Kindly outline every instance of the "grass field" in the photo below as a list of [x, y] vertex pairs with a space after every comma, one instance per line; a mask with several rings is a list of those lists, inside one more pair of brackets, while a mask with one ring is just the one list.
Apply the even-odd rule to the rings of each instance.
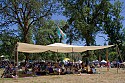
[[[75, 74], [59, 75], [54, 75], [42, 76], [34, 77], [20, 78], [14, 79], [16, 78], [0, 78], [0, 83], [125, 83], [125, 70], [121, 69], [120, 69], [117, 74], [117, 69], [115, 68], [111, 68], [110, 71], [107, 71], [106, 68], [101, 68], [96, 70], [101, 73], [99, 74], [80, 74], [82, 75]], [[0, 72], [0, 76], [2, 72], [2, 71], [1, 69]]]

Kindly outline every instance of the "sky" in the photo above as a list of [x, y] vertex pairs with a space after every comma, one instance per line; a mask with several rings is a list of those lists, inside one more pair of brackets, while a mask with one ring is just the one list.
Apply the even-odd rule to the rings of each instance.
[[[100, 34], [101, 33], [97, 34], [97, 36], [96, 36], [96, 43], [97, 45], [104, 45], [105, 42], [106, 44], [109, 42], [106, 42], [106, 40], [105, 39], [107, 39], [107, 36], [103, 34]], [[53, 20], [65, 20], [66, 22], [67, 18], [64, 16], [63, 15], [54, 15], [52, 17]], [[123, 9], [121, 13], [122, 16], [124, 16], [125, 19], [125, 0], [120, 0], [121, 2], [124, 2], [124, 4], [123, 4]], [[81, 43], [79, 41], [78, 43], [74, 43], [74, 45], [84, 45]], [[125, 20], [124, 19], [122, 23], [123, 23], [123, 27], [125, 27]], [[103, 36], [103, 37], [99, 37], [99, 36]], [[114, 0], [113, 0], [114, 1]], [[103, 38], [104, 37], [104, 38]]]
[[[98, 34], [96, 37], [96, 41], [98, 45], [104, 45], [105, 41], [105, 39], [103, 38], [98, 37], [100, 36], [104, 36], [107, 40], [107, 36], [106, 35]], [[121, 0], [119, 1], [124, 2], [123, 7], [123, 11], [122, 9], [121, 15], [124, 16], [124, 19], [122, 23], [124, 28], [125, 28], [125, 0]], [[107, 41], [106, 43], [108, 43]]]

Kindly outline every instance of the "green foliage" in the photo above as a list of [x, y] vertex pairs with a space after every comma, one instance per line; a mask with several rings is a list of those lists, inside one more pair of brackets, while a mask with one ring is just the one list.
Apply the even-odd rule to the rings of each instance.
[[110, 52], [109, 55], [109, 60], [112, 61], [117, 60], [117, 55], [118, 57], [117, 52]]
[[[51, 17], [51, 15], [57, 11], [58, 5], [55, 4], [58, 3], [57, 0], [50, 0], [52, 1], [48, 0], [1, 0], [0, 3], [0, 24], [1, 30], [8, 29], [8, 31], [13, 29], [17, 31], [16, 32], [15, 34], [17, 34], [18, 40], [14, 39], [15, 37], [13, 39], [13, 36], [5, 36], [8, 37], [7, 42], [5, 45], [4, 43], [3, 45], [3, 40], [1, 40], [2, 42], [1, 42], [3, 46], [0, 48], [4, 48], [2, 49], [7, 51], [6, 52], [9, 50], [5, 50], [8, 48], [6, 47], [8, 47], [12, 48], [10, 50], [13, 50], [13, 48], [10, 47], [15, 47], [14, 46], [16, 40], [17, 43], [17, 41], [29, 43], [32, 43], [36, 40], [32, 41], [34, 36], [33, 31], [34, 27], [38, 27], [37, 28], [42, 27], [41, 30], [40, 29], [37, 29], [41, 31], [43, 27], [44, 23], [43, 22]], [[39, 39], [41, 39], [41, 37], [45, 38], [44, 39], [41, 44], [42, 44], [46, 43], [44, 42], [51, 43], [46, 41], [48, 41], [50, 35], [48, 34], [50, 33], [46, 34], [45, 34], [46, 32], [50, 32], [51, 34], [51, 30], [48, 29], [48, 31], [43, 29], [43, 30], [45, 33], [43, 34], [44, 36], [39, 36]], [[8, 38], [12, 37], [11, 40], [14, 41], [14, 44], [9, 44], [10, 43], [8, 39], [10, 39]], [[18, 27], [14, 28], [12, 27], [8, 27], [13, 25], [18, 26]], [[8, 46], [6, 46], [6, 44], [8, 44], [10, 45]], [[10, 51], [8, 52], [12, 53], [12, 51]], [[6, 53], [4, 51], [2, 52]], [[49, 27], [48, 25], [47, 27]], [[47, 37], [48, 39], [46, 39]], [[38, 26], [39, 24], [39, 27]], [[21, 57], [20, 58], [21, 60]]]
[[26, 57], [25, 57], [24, 53], [19, 53], [18, 56], [19, 61], [21, 61], [25, 60]]
[[[122, 43], [124, 40], [123, 30], [122, 32], [123, 28], [123, 24], [122, 26], [123, 16], [121, 15], [123, 4], [123, 3], [118, 0], [114, 2], [115, 3], [111, 5], [110, 9], [107, 9], [110, 11], [105, 11], [105, 14], [103, 14], [107, 17], [104, 18], [104, 23], [103, 30], [106, 35], [108, 35], [108, 38], [109, 44], [115, 44], [113, 45], [117, 44], [119, 48], [121, 53], [120, 54], [122, 53], [123, 54], [123, 48]], [[124, 55], [122, 55], [122, 59], [124, 56]]]
[[[95, 38], [96, 34], [100, 29], [100, 27], [102, 23], [102, 19], [104, 11], [109, 11], [104, 9], [108, 9], [109, 5], [108, 7], [107, 4], [111, 5], [110, 4], [108, 1], [104, 0], [100, 1], [96, 0], [82, 0], [68, 1], [64, 1], [62, 0], [62, 3], [65, 9], [63, 13], [63, 14], [69, 18], [68, 21], [70, 25], [74, 28], [75, 28], [76, 32], [72, 35], [75, 36], [76, 33], [77, 39], [85, 40], [86, 44], [86, 45], [90, 46], [88, 45], [94, 45], [95, 43]], [[68, 28], [71, 29], [73, 28]], [[72, 31], [74, 32], [73, 29]]]
[[14, 55], [14, 51], [15, 45], [18, 40], [18, 39], [14, 33], [14, 32], [15, 31], [11, 30], [3, 29], [5, 30], [0, 30], [0, 36], [1, 34], [0, 39], [0, 55], [5, 55], [3, 56], [10, 58], [8, 59], [12, 59]]
[[104, 33], [108, 35], [109, 39], [109, 44], [118, 44], [120, 43], [116, 40], [118, 40], [122, 41], [122, 34], [121, 29], [123, 28], [122, 24], [123, 16], [120, 15], [120, 14], [122, 10], [122, 3], [118, 1], [116, 1], [112, 6], [110, 9], [111, 10], [105, 13], [106, 18], [105, 16], [104, 21], [105, 19], [104, 24], [103, 30], [104, 28]]
[[[49, 20], [45, 21], [47, 20], [43, 20], [44, 22], [43, 26], [41, 28], [38, 23], [37, 27], [34, 27], [33, 30], [33, 36], [34, 34], [33, 40], [36, 44], [41, 45], [46, 45], [54, 43], [60, 42], [60, 40], [57, 34], [57, 25], [59, 25], [59, 26], [63, 31], [63, 26], [64, 26], [66, 22], [62, 20], [58, 21]], [[35, 54], [31, 54], [33, 55], [32, 58], [33, 59], [39, 59], [46, 60], [50, 60], [57, 61], [55, 60], [60, 59], [61, 60], [65, 55], [58, 53], [48, 52], [44, 52], [46, 53]]]
[[22, 30], [23, 42], [31, 43], [29, 42], [31, 41], [28, 41], [30, 31], [35, 22], [37, 22], [44, 18], [51, 18], [49, 17], [53, 14], [52, 13], [56, 11], [56, 8], [55, 3], [57, 3], [56, 0], [44, 0], [46, 1], [42, 0], [2, 0], [0, 3], [1, 4], [0, 11], [1, 9], [0, 16], [0, 20], [1, 18], [0, 25], [1, 26], [8, 26], [17, 24], [21, 29]]
[[[91, 51], [91, 56], [89, 57], [89, 61], [98, 60], [99, 55], [100, 57], [99, 53], [99, 51], [97, 55], [94, 51]], [[96, 52], [97, 52], [97, 51], [96, 50]]]
[[[125, 54], [124, 49], [125, 51], [125, 43], [124, 45], [125, 39], [125, 32], [122, 25], [123, 18], [120, 14], [122, 10], [122, 3], [118, 1], [112, 4], [109, 0], [1, 0], [0, 3], [0, 53], [1, 55], [5, 55], [11, 57], [12, 57], [14, 49], [15, 44], [17, 41], [37, 44], [46, 45], [57, 42], [62, 42], [64, 38], [59, 38], [56, 32], [57, 31], [56, 29], [57, 25], [67, 34], [66, 43], [70, 43], [71, 44], [75, 42], [81, 41], [85, 41], [85, 43], [87, 46], [91, 45], [95, 45], [95, 38], [96, 34], [100, 31], [105, 34], [109, 36], [108, 37], [109, 44], [117, 44], [119, 47], [120, 51], [124, 58]], [[35, 54], [31, 54], [31, 58], [29, 54], [30, 59], [35, 59], [50, 60], [48, 59], [55, 60], [62, 60], [65, 56], [66, 58], [66, 54], [49, 52], [44, 52], [46, 53]], [[64, 15], [68, 18], [67, 22], [60, 20], [55, 21], [49, 20], [51, 18], [52, 14], [57, 12], [58, 11], [58, 13], [63, 10], [63, 15]], [[99, 59], [97, 58], [101, 55], [103, 60], [104, 58], [105, 60], [105, 50], [102, 52], [97, 51], [95, 52], [85, 52], [89, 55], [93, 55], [90, 58], [90, 60]], [[111, 60], [115, 59], [116, 54], [114, 51], [110, 50], [109, 53], [109, 57], [110, 55], [112, 56], [108, 58]], [[21, 61], [25, 58], [26, 58], [23, 53], [19, 53], [23, 57], [19, 57]], [[17, 28], [13, 27], [8, 27], [13, 25], [18, 26]], [[116, 41], [116, 40], [120, 40], [121, 42]], [[58, 9], [58, 8], [62, 10], [56, 10]], [[61, 1], [61, 3], [58, 2]]]
[[34, 41], [36, 41], [36, 44], [48, 45], [49, 44], [60, 42], [60, 40], [57, 34], [57, 24], [60, 24], [59, 25], [59, 26], [63, 31], [63, 27], [61, 27], [65, 25], [65, 21], [58, 21], [59, 22], [57, 23], [57, 21], [48, 20], [47, 20], [42, 27], [38, 28], [34, 28], [34, 32], [35, 38], [34, 36]]
[[48, 52], [41, 53], [37, 54], [30, 54], [29, 57], [30, 55], [29, 59], [32, 60], [38, 60], [41, 61], [39, 60], [52, 61], [61, 61], [67, 56], [65, 54], [61, 53], [57, 53], [48, 51]]

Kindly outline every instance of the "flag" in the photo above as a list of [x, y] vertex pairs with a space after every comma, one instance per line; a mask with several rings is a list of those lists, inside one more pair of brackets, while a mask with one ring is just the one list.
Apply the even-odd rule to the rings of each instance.
[[66, 34], [58, 27], [57, 28], [57, 33], [59, 37], [63, 36], [61, 37], [66, 38]]

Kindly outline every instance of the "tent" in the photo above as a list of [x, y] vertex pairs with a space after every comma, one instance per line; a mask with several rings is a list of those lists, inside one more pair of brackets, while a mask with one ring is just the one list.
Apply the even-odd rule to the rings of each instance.
[[18, 42], [16, 46], [16, 54], [15, 52], [16, 56], [15, 54], [16, 60], [15, 58], [16, 67], [18, 67], [18, 52], [33, 53], [38, 53], [47, 51], [60, 52], [64, 53], [71, 52], [83, 52], [89, 50], [95, 50], [107, 48], [114, 46], [115, 45], [101, 46], [79, 46], [64, 44], [60, 43], [56, 43], [45, 46], [43, 45], [36, 45], [32, 44], [22, 43]]
[[60, 43], [56, 43], [45, 46], [43, 45], [36, 45], [32, 44], [22, 43], [18, 42], [17, 44], [18, 44], [17, 50], [18, 52], [33, 53], [38, 53], [48, 51], [59, 52], [63, 53], [74, 52], [83, 52], [89, 50], [95, 50], [107, 48], [114, 46], [115, 45], [101, 46], [81, 46], [71, 45]]

